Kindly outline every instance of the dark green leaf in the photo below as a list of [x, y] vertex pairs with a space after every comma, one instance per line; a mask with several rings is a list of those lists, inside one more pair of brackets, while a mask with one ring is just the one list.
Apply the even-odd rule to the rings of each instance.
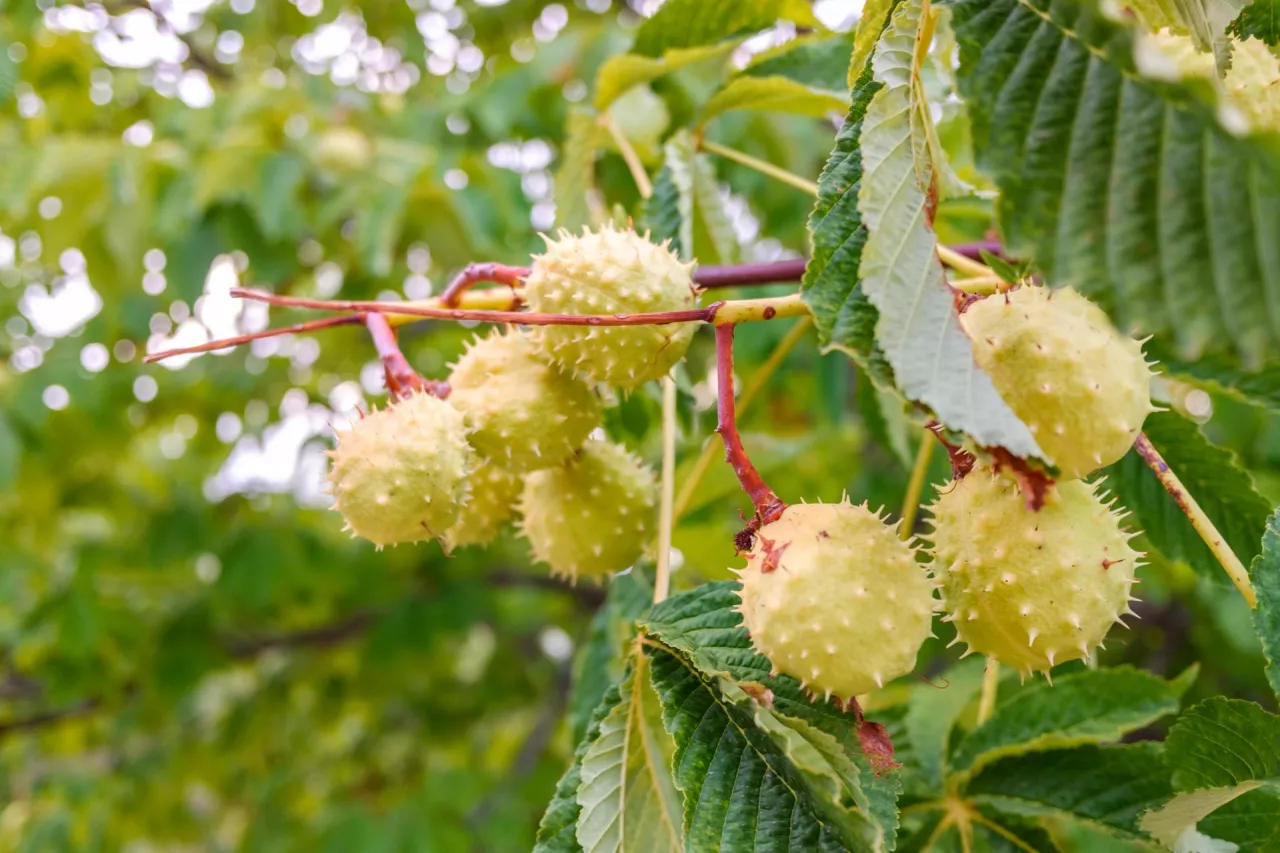
[[[1151, 414], [1145, 422], [1144, 432], [1185, 487], [1218, 528], [1238, 557], [1247, 565], [1260, 550], [1260, 540], [1271, 505], [1258, 494], [1248, 473], [1242, 470], [1234, 454], [1211, 443], [1194, 423], [1171, 411]], [[1186, 562], [1205, 575], [1217, 579], [1224, 577], [1218, 563], [1184, 514], [1137, 452], [1132, 451], [1108, 469], [1105, 485], [1117, 495], [1121, 504], [1135, 514], [1134, 527], [1144, 530], [1150, 543], [1169, 559]]]
[[782, 76], [813, 89], [836, 93], [849, 92], [848, 71], [852, 46], [849, 35], [840, 35], [798, 38], [774, 50], [757, 55], [741, 74], [748, 76]]
[[904, 722], [905, 731], [911, 743], [914, 759], [931, 792], [942, 793], [947, 769], [947, 757], [952, 730], [960, 716], [976, 694], [982, 682], [984, 668], [983, 659], [975, 657], [950, 667], [945, 674], [948, 686], [940, 690], [918, 689], [912, 692]]
[[686, 251], [681, 242], [680, 233], [681, 228], [680, 191], [674, 180], [672, 171], [669, 165], [664, 165], [655, 176], [653, 183], [653, 194], [644, 202], [641, 220], [643, 228], [648, 230], [652, 239], [659, 242], [671, 239], [671, 250], [685, 260], [690, 260], [690, 252]]
[[1018, 256], [1033, 257], [1052, 285], [1071, 285], [1102, 304], [1124, 328], [1163, 335], [1188, 359], [1210, 350], [1249, 370], [1258, 370], [1280, 350], [1280, 313], [1258, 308], [1280, 304], [1280, 247], [1275, 228], [1280, 219], [1280, 176], [1273, 138], [1232, 134], [1219, 126], [1213, 89], [1205, 81], [1169, 82], [1145, 78], [1134, 64], [1132, 31], [1104, 17], [1092, 4], [1031, 0], [958, 0], [951, 5], [961, 56], [960, 87], [969, 102], [977, 164], [994, 176], [1001, 191], [998, 212], [1007, 247]]
[[1262, 540], [1260, 553], [1255, 559], [1250, 569], [1250, 574], [1258, 599], [1253, 615], [1255, 630], [1260, 640], [1267, 661], [1266, 672], [1273, 691], [1280, 697], [1280, 508], [1268, 519]]
[[598, 707], [609, 688], [620, 681], [623, 675], [628, 642], [635, 636], [635, 621], [647, 610], [652, 598], [652, 590], [634, 570], [614, 577], [610, 584], [605, 602], [597, 611], [592, 620], [589, 634], [575, 661], [573, 682], [569, 702], [569, 714], [574, 744], [584, 736], [594, 710]]
[[1274, 46], [1280, 43], [1280, 3], [1275, 0], [1255, 0], [1245, 8], [1229, 27], [1229, 32], [1240, 38], [1255, 37], [1269, 45]]
[[557, 226], [576, 231], [591, 221], [591, 213], [588, 207], [587, 194], [594, 185], [595, 162], [608, 133], [601, 127], [595, 114], [585, 109], [574, 109], [569, 115], [554, 182]]
[[720, 41], [773, 26], [781, 19], [808, 26], [816, 25], [810, 6], [802, 0], [667, 0], [656, 13], [642, 24], [637, 34], [633, 52], [644, 56], [658, 57], [668, 50], [713, 44]]
[[972, 772], [1005, 756], [1060, 749], [1081, 744], [1113, 741], [1166, 715], [1177, 713], [1180, 695], [1190, 684], [1189, 678], [1171, 682], [1129, 666], [1110, 669], [1087, 670], [1058, 678], [1052, 685], [1046, 683], [1021, 692], [1011, 701], [1001, 705], [987, 722], [971, 732], [955, 747], [951, 765], [958, 771]]

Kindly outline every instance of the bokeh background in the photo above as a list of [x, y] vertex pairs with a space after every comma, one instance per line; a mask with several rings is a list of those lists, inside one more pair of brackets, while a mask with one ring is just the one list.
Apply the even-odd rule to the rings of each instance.
[[[614, 588], [615, 607], [601, 611], [604, 589], [550, 580], [512, 533], [490, 548], [443, 556], [436, 545], [382, 551], [346, 538], [322, 491], [332, 430], [385, 399], [381, 370], [360, 328], [273, 339], [215, 354], [144, 366], [144, 353], [309, 318], [231, 299], [237, 284], [301, 296], [396, 300], [429, 297], [471, 259], [523, 264], [553, 226], [640, 212], [636, 187], [612, 141], [584, 133], [596, 69], [627, 47], [652, 2], [609, 0], [120, 0], [81, 4], [0, 0], [0, 627], [0, 851], [525, 851], [584, 720], [610, 673], [609, 646], [627, 602], [646, 600], [644, 565]], [[810, 339], [790, 356], [744, 421], [746, 446], [784, 499], [853, 497], [897, 508], [921, 433], [838, 354], [822, 357]], [[1197, 692], [1266, 698], [1260, 658], [1238, 595], [1177, 565], [1149, 569], [1143, 624], [1106, 653], [1170, 675], [1203, 657]], [[714, 263], [802, 256], [809, 196], [730, 160], [704, 160], [697, 180], [712, 222], [694, 235], [699, 260]], [[692, 65], [627, 94], [611, 113], [653, 173], [661, 166], [663, 139], [689, 125], [728, 72], [797, 34], [785, 23], [743, 42], [730, 56]], [[707, 138], [813, 179], [825, 161], [839, 118], [737, 109], [701, 127]], [[727, 576], [743, 501], [729, 472], [717, 464], [698, 488], [675, 536], [676, 586]], [[1280, 490], [1280, 431], [1275, 418], [1223, 397], [1166, 386], [1162, 393], [1245, 457], [1273, 501]], [[711, 339], [701, 334], [679, 374], [681, 478], [712, 432]], [[608, 409], [606, 431], [656, 463], [659, 413], [656, 389], [642, 389]], [[473, 330], [422, 322], [402, 335], [411, 363], [440, 379]], [[939, 213], [944, 241], [983, 237], [991, 218], [981, 193]], [[954, 121], [945, 74], [937, 79], [939, 132], [961, 176], [982, 188], [966, 161], [963, 117]], [[739, 333], [738, 374], [747, 379], [788, 330], [768, 322]], [[847, 45], [861, 2], [820, 0], [813, 5], [832, 45]], [[921, 657], [921, 673], [939, 671], [942, 641]], [[946, 478], [940, 453], [929, 477]]]

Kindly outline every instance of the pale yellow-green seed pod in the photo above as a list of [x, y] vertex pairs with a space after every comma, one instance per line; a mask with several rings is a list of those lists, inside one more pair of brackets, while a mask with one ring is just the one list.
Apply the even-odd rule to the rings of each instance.
[[932, 615], [935, 609], [934, 583], [916, 559], [914, 548], [866, 507], [845, 503], [791, 505], [779, 519], [759, 529], [740, 576], [741, 614], [754, 646], [780, 672], [794, 677], [815, 694], [850, 700], [912, 670], [920, 647], [931, 634]]
[[1043, 287], [1025, 286], [975, 302], [961, 316], [961, 323], [973, 342], [974, 357], [1016, 415], [1025, 422], [1042, 450], [1066, 478], [1078, 479], [1121, 458], [1134, 443], [1150, 411], [1150, 371], [1139, 342], [1119, 334], [1101, 309], [1069, 288], [1053, 290]]
[[571, 578], [600, 577], [630, 567], [642, 554], [652, 528], [656, 499], [656, 483], [652, 472], [621, 445], [602, 440], [590, 440], [562, 467], [538, 471], [528, 476], [520, 501], [521, 533], [529, 542], [536, 560], [548, 564], [554, 574]]
[[[535, 257], [522, 294], [531, 311], [542, 313], [611, 315], [677, 311], [696, 308], [696, 293], [692, 279], [693, 264], [682, 263], [666, 244], [658, 245], [630, 230], [618, 230], [609, 225], [597, 231], [586, 230], [580, 237], [562, 231], [556, 240], [549, 239], [546, 253]], [[542, 357], [589, 381], [601, 381], [627, 390], [667, 374], [685, 355], [697, 323], [660, 325], [591, 327], [577, 326], [538, 326], [529, 333]]]
[[468, 501], [461, 509], [458, 519], [446, 532], [442, 540], [448, 550], [471, 545], [485, 545], [491, 542], [515, 516], [515, 509], [523, 484], [520, 477], [500, 467], [490, 460], [482, 460], [469, 478], [470, 494]]
[[979, 466], [961, 479], [943, 486], [933, 508], [934, 572], [941, 582], [946, 617], [971, 651], [990, 656], [1024, 673], [1049, 670], [1055, 664], [1086, 657], [1102, 643], [1111, 626], [1128, 613], [1131, 590], [1142, 555], [1128, 545], [1134, 534], [1121, 530], [1120, 517], [1099, 497], [1097, 484], [1062, 480], [1049, 489], [1040, 511], [1029, 510], [1014, 478]]
[[381, 546], [440, 538], [457, 520], [469, 493], [468, 478], [477, 461], [467, 438], [463, 416], [445, 401], [421, 392], [360, 419], [351, 428], [339, 432], [337, 446], [331, 453], [330, 483], [335, 504], [352, 533]]
[[469, 438], [476, 451], [515, 474], [559, 466], [577, 450], [600, 421], [601, 401], [590, 385], [537, 358], [533, 344], [525, 334], [515, 331], [495, 333], [473, 342], [454, 367], [448, 379], [451, 388], [450, 403], [464, 414], [472, 431]]

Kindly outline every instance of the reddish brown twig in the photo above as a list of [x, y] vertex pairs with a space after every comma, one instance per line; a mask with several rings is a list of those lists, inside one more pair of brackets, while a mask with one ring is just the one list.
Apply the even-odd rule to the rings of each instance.
[[413, 393], [422, 392], [443, 398], [447, 397], [450, 389], [448, 383], [425, 380], [410, 365], [400, 349], [395, 332], [382, 314], [374, 312], [365, 315], [365, 323], [384, 368], [387, 388], [393, 399], [401, 399]]
[[289, 326], [215, 340], [200, 345], [173, 349], [147, 355], [143, 362], [150, 363], [180, 355], [202, 353], [249, 343], [259, 339], [318, 330], [337, 326], [363, 324], [364, 318], [359, 313], [345, 316], [333, 317], [300, 323]]
[[1006, 261], [1011, 260], [1006, 256], [1002, 244], [997, 240], [984, 240], [948, 246], [952, 251], [974, 260], [981, 261], [983, 250]]
[[516, 267], [490, 262], [469, 264], [456, 276], [441, 295], [441, 302], [447, 307], [456, 307], [463, 294], [476, 284], [487, 281], [511, 287], [515, 298], [514, 290], [530, 272], [529, 267]]
[[776, 520], [786, 508], [786, 504], [770, 489], [748, 457], [743, 447], [736, 423], [733, 371], [733, 355], [734, 325], [716, 327], [717, 378], [718, 382], [718, 422], [717, 431], [721, 436], [726, 450], [726, 460], [733, 469], [754, 507], [755, 515], [747, 528], [753, 531]]
[[710, 322], [719, 303], [702, 308], [665, 312], [599, 315], [583, 314], [555, 314], [477, 309], [456, 309], [415, 306], [411, 304], [353, 300], [318, 300], [282, 296], [248, 289], [232, 288], [232, 295], [282, 307], [292, 307], [341, 312], [372, 312], [437, 319], [530, 325], [615, 326], [662, 325], [684, 322]]

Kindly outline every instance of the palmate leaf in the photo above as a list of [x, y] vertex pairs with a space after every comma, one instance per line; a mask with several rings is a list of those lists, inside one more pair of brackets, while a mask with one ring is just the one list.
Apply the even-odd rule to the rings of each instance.
[[581, 809], [576, 835], [584, 853], [621, 853], [625, 851], [682, 851], [682, 802], [671, 775], [673, 744], [663, 727], [661, 706], [650, 682], [648, 657], [635, 654], [630, 672], [620, 686], [620, 700], [600, 722], [598, 736], [583, 754], [577, 798]]
[[1180, 697], [1194, 678], [1195, 670], [1189, 672], [1190, 676], [1167, 681], [1149, 673], [1128, 667], [1084, 671], [1058, 678], [1052, 685], [1046, 683], [1022, 692], [1011, 701], [1000, 706], [987, 722], [971, 732], [956, 745], [951, 760], [951, 767], [957, 772], [973, 773], [1003, 757], [1065, 748], [1082, 744], [1115, 741], [1127, 733], [1177, 711]]
[[[1144, 426], [1144, 432], [1246, 566], [1259, 551], [1262, 532], [1271, 506], [1258, 492], [1232, 452], [1212, 444], [1194, 423], [1172, 412], [1150, 414]], [[1135, 513], [1134, 527], [1145, 531], [1148, 541], [1170, 560], [1186, 562], [1206, 576], [1216, 579], [1224, 578], [1217, 561], [1179, 507], [1136, 451], [1132, 451], [1107, 469], [1104, 487], [1114, 493], [1124, 507]]]
[[1252, 702], [1214, 697], [1188, 710], [1171, 730], [1166, 741], [1166, 756], [1178, 795], [1142, 816], [1141, 827], [1167, 846], [1196, 831], [1197, 824], [1222, 807], [1248, 797], [1257, 808], [1243, 814], [1236, 813], [1231, 824], [1215, 823], [1206, 835], [1235, 843], [1255, 843], [1270, 840], [1280, 841], [1280, 810], [1273, 792], [1258, 789], [1280, 783], [1280, 719]]
[[[864, 840], [882, 838], [889, 844], [896, 833], [898, 780], [895, 772], [875, 771], [860, 750], [852, 717], [830, 703], [811, 703], [793, 678], [770, 675], [771, 663], [753, 650], [735, 607], [738, 603], [736, 582], [717, 582], [674, 597], [657, 606], [641, 626], [648, 635], [673, 651], [707, 688], [715, 703], [736, 720], [752, 720], [750, 739], [760, 738], [802, 772], [807, 786], [818, 796], [814, 806], [829, 821], [847, 828], [851, 821]], [[754, 696], [768, 689], [773, 707], [767, 708], [745, 694], [748, 686]], [[685, 787], [687, 808], [694, 808], [695, 799]], [[681, 758], [677, 753], [677, 780]]]
[[858, 193], [858, 209], [868, 230], [859, 268], [862, 290], [880, 314], [875, 328], [876, 340], [893, 368], [897, 385], [908, 397], [926, 405], [949, 427], [967, 433], [983, 446], [1002, 446], [1022, 458], [1042, 455], [1028, 428], [1017, 418], [973, 359], [971, 342], [960, 326], [956, 307], [936, 252], [937, 240], [929, 221], [926, 198], [934, 169], [927, 147], [928, 115], [914, 69], [923, 0], [906, 0], [895, 12], [871, 59], [875, 78], [883, 84], [867, 106], [860, 137], [864, 171]]
[[995, 178], [1001, 192], [998, 213], [1006, 244], [1015, 255], [1034, 258], [1052, 285], [1071, 285], [1102, 304], [1123, 328], [1169, 336], [1165, 343], [1188, 361], [1210, 352], [1236, 366], [1256, 371], [1280, 349], [1280, 182], [1275, 139], [1253, 135], [1233, 135], [1221, 127], [1212, 87], [1204, 81], [1169, 82], [1144, 76], [1135, 61], [1133, 32], [1103, 17], [1093, 4], [1042, 0], [956, 0], [950, 4], [960, 49], [959, 87], [969, 106], [977, 164]]

